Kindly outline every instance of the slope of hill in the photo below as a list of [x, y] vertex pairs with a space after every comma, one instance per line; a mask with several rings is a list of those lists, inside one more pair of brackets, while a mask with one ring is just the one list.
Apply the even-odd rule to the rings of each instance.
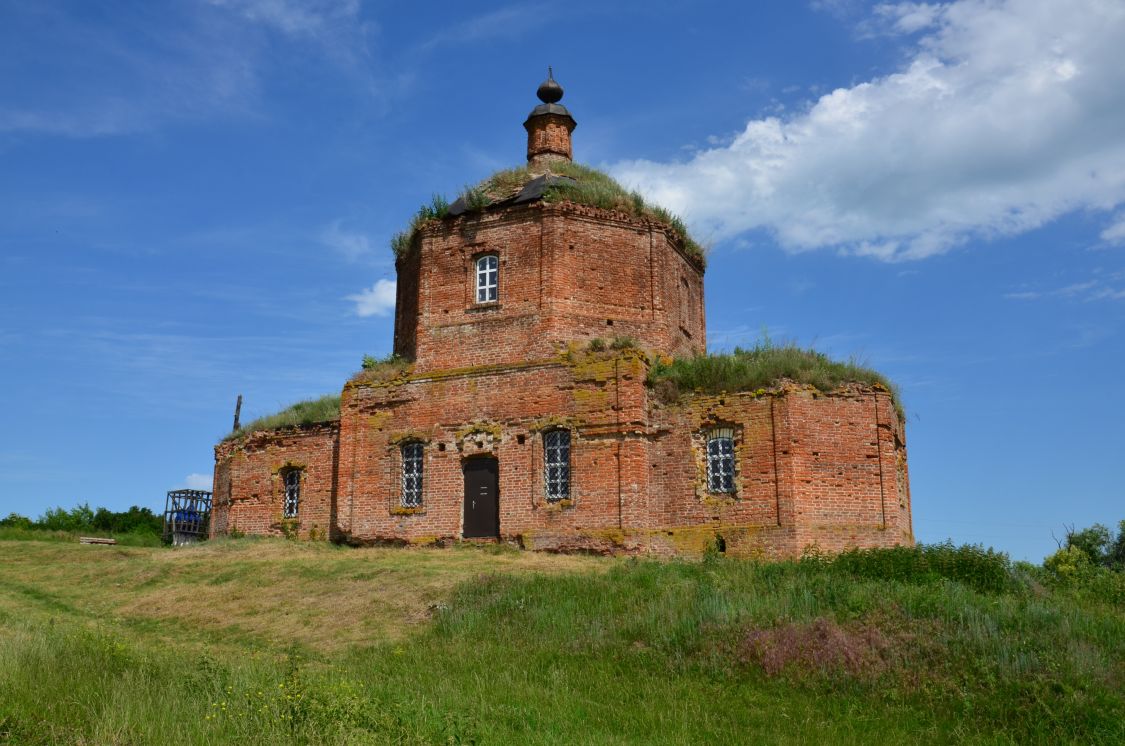
[[43, 542], [0, 542], [0, 743], [524, 743], [871, 742], [1108, 743], [1125, 741], [1125, 617], [1119, 586], [1099, 592], [1046, 588], [1020, 572], [1005, 587], [919, 574], [879, 580], [861, 567], [817, 562], [762, 564], [713, 557], [701, 562], [660, 562], [535, 554], [502, 549], [362, 549], [242, 539], [183, 549], [93, 547]]

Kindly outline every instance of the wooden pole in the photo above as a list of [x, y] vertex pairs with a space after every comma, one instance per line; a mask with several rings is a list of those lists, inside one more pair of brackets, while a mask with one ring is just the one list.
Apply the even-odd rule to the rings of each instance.
[[233, 430], [236, 431], [240, 429], [240, 413], [242, 402], [242, 394], [238, 395], [234, 413]]

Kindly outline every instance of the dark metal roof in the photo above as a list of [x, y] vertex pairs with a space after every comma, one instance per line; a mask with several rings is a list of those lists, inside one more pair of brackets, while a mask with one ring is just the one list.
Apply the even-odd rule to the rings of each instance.
[[565, 106], [557, 103], [543, 103], [536, 106], [529, 115], [528, 119], [538, 116], [552, 114], [569, 117], [573, 118]]
[[548, 104], [553, 104], [558, 102], [563, 96], [563, 88], [554, 80], [552, 68], [548, 67], [548, 78], [541, 84], [537, 90], [537, 95], [540, 100]]
[[[520, 192], [513, 196], [499, 200], [488, 205], [489, 208], [521, 204], [533, 202], [542, 198], [549, 187], [562, 183], [577, 183], [577, 180], [570, 177], [545, 174], [532, 179], [524, 185]], [[464, 214], [469, 211], [469, 206], [463, 197], [459, 197], [449, 207], [447, 215], [455, 217]]]

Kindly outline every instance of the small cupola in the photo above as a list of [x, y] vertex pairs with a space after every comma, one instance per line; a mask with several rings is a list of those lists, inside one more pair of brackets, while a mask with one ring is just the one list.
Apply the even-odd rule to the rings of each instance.
[[533, 109], [524, 124], [528, 135], [527, 148], [527, 159], [530, 166], [544, 166], [553, 161], [572, 161], [571, 134], [577, 124], [567, 109], [559, 103], [563, 95], [563, 89], [553, 77], [553, 71], [548, 67], [548, 78], [538, 87], [537, 94], [542, 103]]

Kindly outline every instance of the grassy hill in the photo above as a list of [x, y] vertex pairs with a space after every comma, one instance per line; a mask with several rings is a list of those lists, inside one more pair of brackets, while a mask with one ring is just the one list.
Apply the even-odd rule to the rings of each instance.
[[1027, 570], [988, 574], [950, 549], [919, 571], [918, 554], [767, 564], [713, 557], [700, 562], [660, 562], [535, 554], [503, 549], [356, 549], [242, 538], [185, 549], [83, 546], [59, 542], [0, 541], [0, 743], [156, 744], [161, 743], [775, 743], [846, 742], [1119, 743], [1125, 740], [1125, 600], [1119, 578], [1102, 587], [1043, 586]]

